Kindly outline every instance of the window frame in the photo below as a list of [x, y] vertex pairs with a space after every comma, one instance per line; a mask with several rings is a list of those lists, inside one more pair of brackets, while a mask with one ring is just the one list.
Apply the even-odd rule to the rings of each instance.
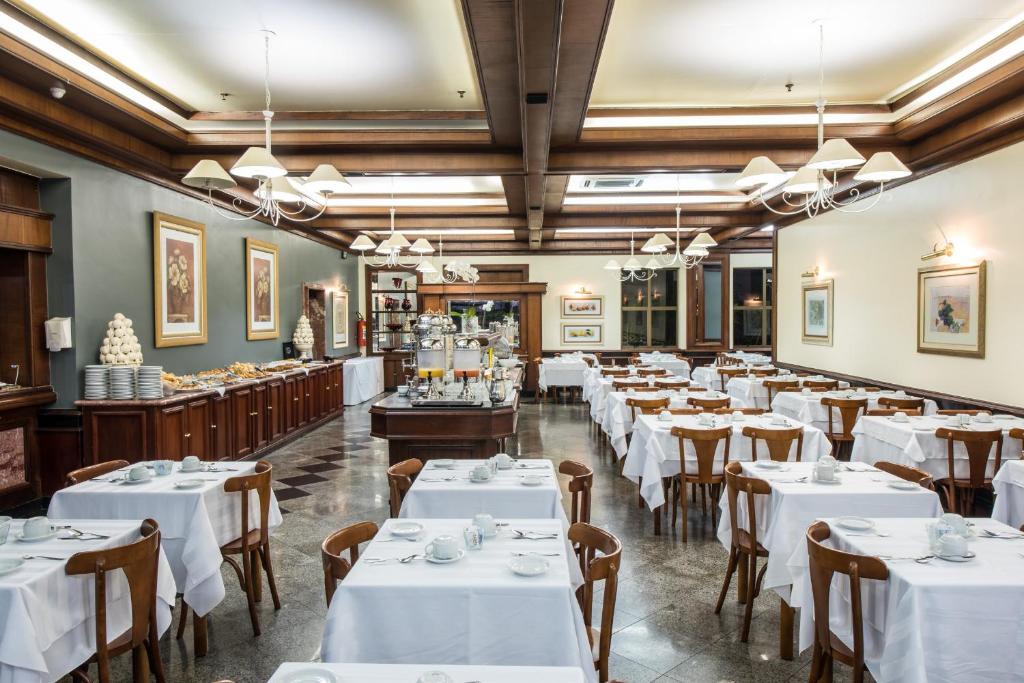
[[[772, 338], [774, 331], [770, 328], [774, 306], [768, 295], [769, 283], [775, 284], [772, 279], [774, 274], [772, 266], [752, 266], [748, 267], [738, 267], [732, 270], [732, 277], [735, 282], [736, 271], [744, 270], [751, 271], [761, 271], [761, 306], [743, 306], [733, 304], [733, 315], [738, 311], [761, 311], [761, 339], [759, 344], [741, 344], [733, 337], [734, 348], [753, 348], [768, 347], [772, 345]], [[735, 335], [735, 324], [732, 331]]]
[[[680, 278], [678, 269], [659, 270], [657, 275], [645, 282], [635, 283], [620, 282], [620, 348], [627, 350], [645, 351], [659, 349], [674, 349], [679, 348], [678, 340], [679, 310], [679, 294]], [[676, 315], [675, 323], [676, 327], [676, 345], [669, 345], [655, 346], [651, 345], [653, 334], [653, 313], [659, 311], [674, 311]], [[676, 295], [674, 305], [663, 305], [653, 306], [649, 303], [653, 300], [652, 291], [652, 283], [659, 275], [671, 273], [676, 277], [675, 287]], [[645, 344], [639, 345], [627, 345], [624, 335], [625, 331], [625, 317], [628, 312], [644, 311], [646, 324]], [[628, 284], [642, 284], [646, 286], [645, 306], [629, 306], [621, 305], [622, 297], [622, 286]], [[646, 271], [642, 271], [642, 276], [646, 277]]]

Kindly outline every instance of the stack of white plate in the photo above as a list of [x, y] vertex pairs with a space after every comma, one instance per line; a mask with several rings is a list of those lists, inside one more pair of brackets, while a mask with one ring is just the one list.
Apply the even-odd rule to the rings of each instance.
[[110, 367], [110, 391], [109, 398], [117, 400], [124, 400], [133, 399], [135, 394], [135, 367], [128, 365], [115, 365]]
[[108, 398], [109, 365], [87, 365], [85, 371], [85, 385], [84, 398], [87, 400], [103, 400]]
[[155, 399], [162, 398], [163, 394], [162, 385], [162, 366], [139, 366], [136, 378], [137, 383], [136, 390], [136, 397], [140, 399]]

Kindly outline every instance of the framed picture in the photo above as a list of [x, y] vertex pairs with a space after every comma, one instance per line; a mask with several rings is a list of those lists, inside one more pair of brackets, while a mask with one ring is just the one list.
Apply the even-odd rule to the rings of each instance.
[[348, 291], [335, 291], [333, 295], [333, 306], [332, 310], [333, 320], [333, 348], [340, 348], [348, 345], [348, 324], [349, 312]]
[[951, 265], [922, 268], [918, 270], [917, 341], [917, 352], [977, 358], [983, 358], [985, 354], [986, 298], [986, 262], [974, 265]]
[[574, 324], [562, 323], [561, 327], [563, 344], [598, 344], [602, 343], [603, 337], [603, 324]]
[[833, 342], [833, 280], [824, 280], [811, 283], [804, 283], [802, 290], [802, 341], [805, 343], [831, 346]]
[[250, 238], [246, 238], [246, 300], [247, 340], [277, 339], [280, 335], [279, 322], [278, 278], [278, 246]]
[[604, 318], [604, 297], [600, 295], [586, 295], [584, 296], [577, 295], [573, 296], [561, 296], [562, 317], [589, 317]]
[[205, 228], [203, 224], [154, 211], [153, 218], [154, 290], [154, 316], [155, 326], [154, 343], [156, 348], [207, 343], [206, 267]]

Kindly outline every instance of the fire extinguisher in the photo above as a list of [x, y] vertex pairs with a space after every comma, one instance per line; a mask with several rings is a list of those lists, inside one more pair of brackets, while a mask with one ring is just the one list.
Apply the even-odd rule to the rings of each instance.
[[357, 313], [357, 343], [359, 347], [363, 347], [367, 346], [367, 321], [361, 314]]

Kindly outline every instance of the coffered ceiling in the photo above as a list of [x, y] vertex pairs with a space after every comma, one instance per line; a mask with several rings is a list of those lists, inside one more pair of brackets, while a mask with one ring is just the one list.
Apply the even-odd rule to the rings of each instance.
[[[187, 193], [179, 180], [198, 159], [212, 157], [228, 168], [248, 145], [262, 145], [262, 29], [274, 30], [271, 48], [275, 156], [298, 178], [325, 161], [340, 168], [352, 187], [330, 199], [326, 214], [312, 223], [280, 226], [344, 249], [358, 233], [388, 230], [390, 206], [395, 206], [397, 226], [414, 234], [444, 234], [446, 253], [622, 253], [632, 236], [674, 227], [677, 203], [684, 233], [709, 230], [723, 249], [768, 250], [775, 217], [734, 187], [735, 177], [751, 157], [764, 153], [792, 172], [814, 152], [818, 19], [826, 30], [826, 137], [847, 137], [863, 154], [890, 149], [920, 176], [1024, 138], [1024, 0], [860, 0], [856, 3], [809, 0], [455, 0], [218, 0], [0, 0], [0, 126]], [[54, 101], [47, 92], [56, 79], [68, 85], [64, 99]], [[248, 202], [253, 187], [231, 191]]]

